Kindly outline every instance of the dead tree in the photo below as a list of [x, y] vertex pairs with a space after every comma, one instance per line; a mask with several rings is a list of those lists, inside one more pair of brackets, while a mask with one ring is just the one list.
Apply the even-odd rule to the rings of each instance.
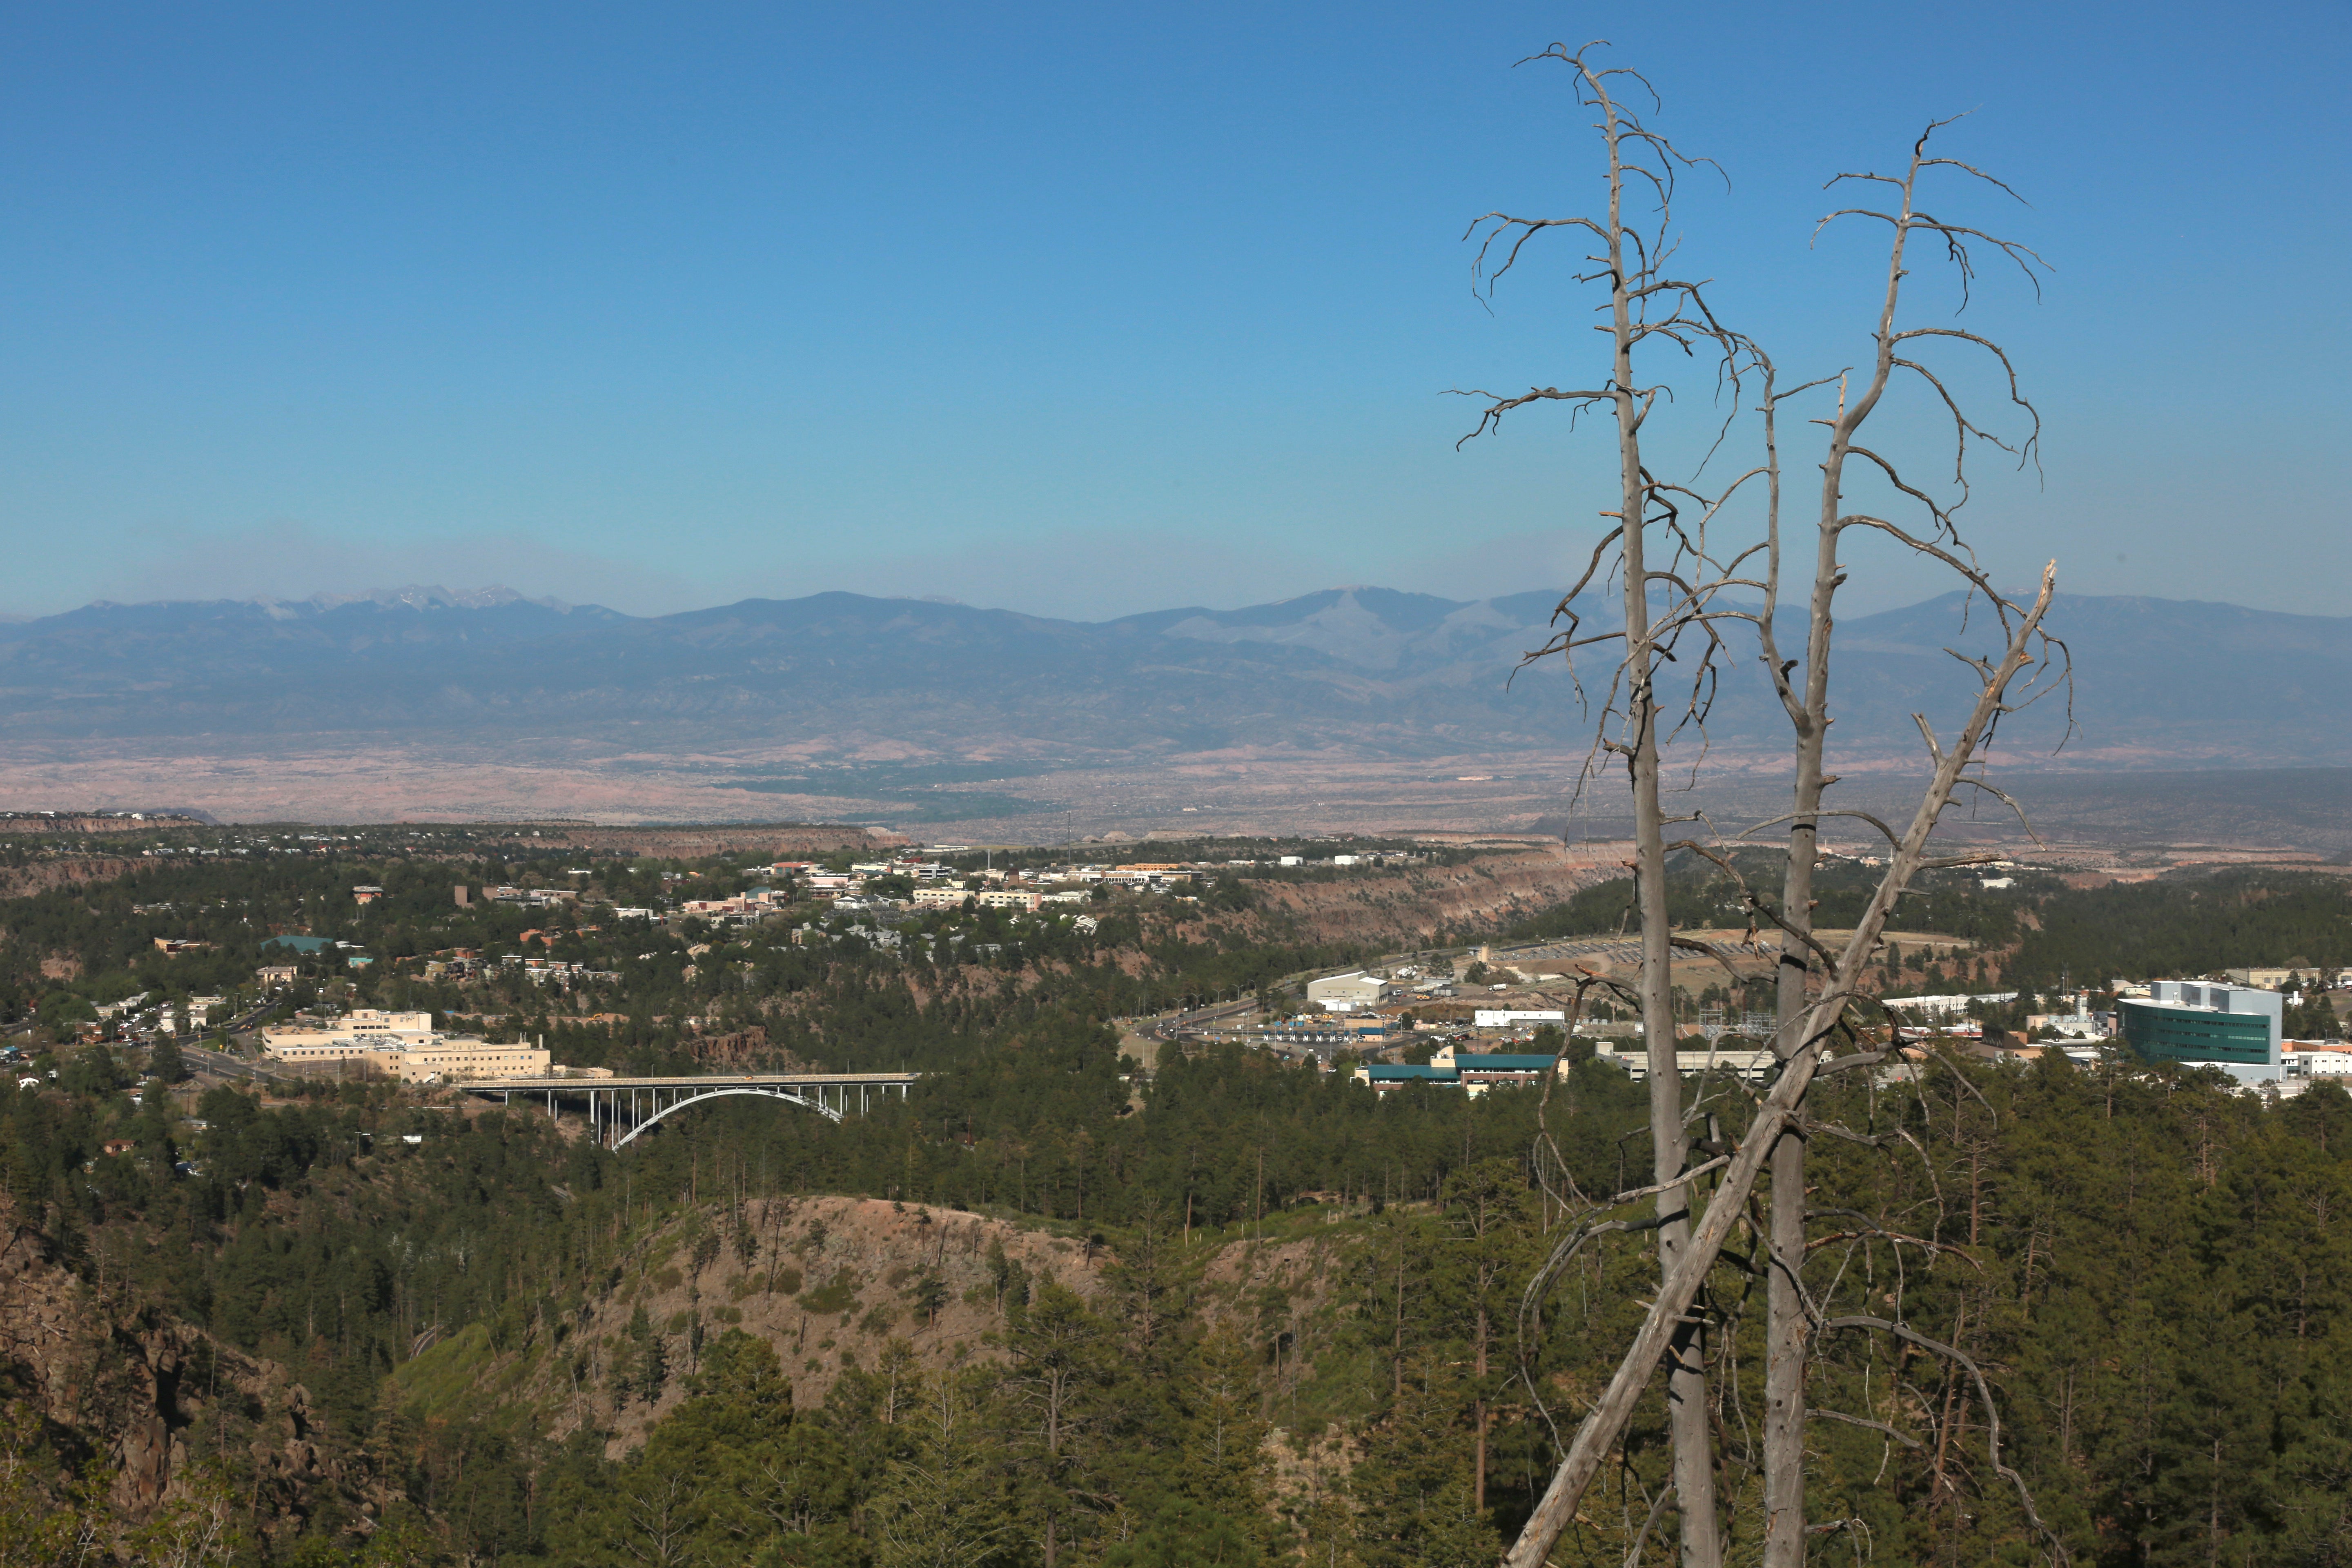
[[[1672, 277], [1671, 204], [1678, 173], [1698, 166], [1619, 99], [1612, 83], [1648, 85], [1630, 70], [1599, 68], [1557, 44], [1532, 59], [1560, 61], [1572, 70], [1580, 101], [1594, 111], [1606, 155], [1605, 216], [1528, 219], [1496, 211], [1480, 217], [1477, 275], [1489, 289], [1536, 235], [1556, 227], [1580, 233], [1598, 246], [1579, 282], [1606, 283], [1611, 364], [1601, 385], [1580, 389], [1539, 387], [1514, 396], [1475, 391], [1487, 405], [1469, 439], [1492, 428], [1511, 410], [1537, 402], [1568, 402], [1577, 412], [1602, 407], [1613, 416], [1619, 463], [1618, 507], [1600, 515], [1615, 520], [1556, 616], [1567, 627], [1534, 658], [1614, 641], [1623, 646], [1602, 705], [1597, 753], [1623, 763], [1635, 820], [1635, 872], [1643, 944], [1639, 996], [1647, 1056], [1658, 1255], [1662, 1271], [1673, 1274], [1689, 1249], [1691, 1197], [1673, 1012], [1664, 816], [1660, 795], [1662, 721], [1702, 720], [1719, 642], [1709, 612], [1710, 585], [1686, 566], [1706, 562], [1703, 542], [1684, 527], [1678, 488], [1658, 482], [1643, 458], [1643, 428], [1667, 388], [1638, 378], [1635, 359], [1654, 346], [1710, 354], [1735, 389], [1747, 361], [1744, 341], [1719, 323], [1705, 301], [1702, 283]], [[1685, 1568], [1714, 1568], [1721, 1560], [1701, 1317], [1682, 1315], [1672, 1328], [1667, 1392], [1676, 1500]], [[1622, 575], [1623, 628], [1584, 635], [1573, 602], [1612, 558]], [[1686, 647], [1698, 672], [1679, 711], [1666, 710], [1657, 684], [1661, 666]], [[1628, 216], [1629, 200], [1649, 221]]]
[[[1780, 581], [1779, 403], [1768, 364], [1761, 411], [1769, 479], [1765, 595], [1757, 626], [1764, 666], [1794, 734], [1795, 774], [1780, 903], [1776, 1049], [1785, 1060], [1797, 1050], [1821, 963], [1811, 936], [1812, 879], [1826, 789], [1831, 653], [1836, 593], [1847, 579], [1840, 546], [1852, 530], [1875, 531], [1952, 571], [1999, 616], [2006, 631], [2018, 607], [2004, 602], [1965, 546], [1955, 516], [1967, 499], [1967, 465], [1972, 439], [2029, 460], [2038, 441], [2039, 420], [2004, 350], [1985, 337], [1949, 327], [1900, 327], [1897, 317], [1916, 237], [1940, 241], [1965, 289], [1974, 273], [1972, 247], [1995, 250], [2033, 279], [2041, 258], [2015, 242], [1937, 218], [1918, 206], [1922, 174], [1942, 167], [2009, 190], [1966, 163], [1928, 154], [1928, 142], [1944, 121], [1922, 132], [1902, 175], [1839, 174], [1831, 186], [1852, 181], [1893, 187], [1892, 210], [1845, 208], [1822, 219], [1821, 227], [1849, 216], [1877, 219], [1890, 229], [1886, 279], [1873, 334], [1874, 353], [1867, 377], [1851, 395], [1843, 374], [1827, 435], [1801, 660], [1783, 658], [1776, 623]], [[1794, 1130], [1780, 1134], [1772, 1150], [1764, 1449], [1767, 1568], [1801, 1568], [1805, 1559], [1803, 1449], [1805, 1371], [1812, 1330], [1801, 1281], [1807, 1206], [1804, 1135]], [[1859, 439], [1900, 374], [1933, 393], [1953, 422], [1953, 499], [1948, 505], [1906, 479], [1898, 464]], [[2014, 447], [1978, 426], [1916, 346], [1953, 340], [1988, 353], [1998, 365], [2029, 431]], [[1848, 506], [1848, 466], [1856, 458], [1925, 516], [1916, 531]], [[1954, 775], [1954, 788], [1992, 789], [1969, 772], [1974, 745]], [[1996, 702], [1986, 723], [1986, 740], [2003, 711], [2002, 692], [1987, 687]], [[1935, 739], [1923, 717], [1920, 729], [1937, 763]]]
[[[1873, 363], [1857, 391], [1843, 372], [1781, 392], [1767, 355], [1716, 321], [1697, 285], [1667, 276], [1666, 211], [1681, 155], [1613, 100], [1611, 80], [1635, 78], [1556, 46], [1540, 56], [1572, 67], [1582, 101], [1597, 110], [1609, 160], [1608, 219], [1528, 220], [1490, 214], [1481, 268], [1504, 235], [1512, 237], [1492, 283], [1539, 229], [1566, 226], [1600, 237], [1606, 250], [1584, 281], [1608, 281], [1615, 361], [1606, 387], [1487, 397], [1478, 435], [1512, 409], [1542, 399], [1616, 413], [1622, 493], [1615, 522], [1558, 613], [1566, 628], [1533, 658], [1622, 639], [1594, 755], [1624, 761], [1635, 807], [1637, 899], [1644, 932], [1641, 997], [1649, 1057], [1654, 1183], [1611, 1204], [1654, 1194], [1663, 1287], [1610, 1387], [1579, 1428], [1551, 1484], [1506, 1561], [1507, 1568], [1538, 1568], [1563, 1531], [1663, 1359], [1685, 1568], [1720, 1562], [1704, 1371], [1705, 1279], [1768, 1161], [1772, 1165], [1765, 1450], [1766, 1562], [1801, 1568], [1808, 1532], [1803, 1511], [1804, 1372], [1811, 1344], [1821, 1332], [1871, 1329], [1877, 1319], [1825, 1318], [1801, 1280], [1807, 1242], [1802, 1103], [1832, 1041], [1858, 1038], [1849, 1010], [1894, 905], [1920, 868], [1969, 861], [1930, 859], [1927, 842], [1958, 789], [2000, 793], [1979, 776], [1979, 757], [2002, 717], [2064, 679], [2065, 648], [2042, 629], [2054, 585], [2054, 563], [2028, 603], [2004, 597], [1976, 563], [1955, 526], [1972, 441], [2031, 457], [2039, 424], [2001, 348], [1979, 335], [1948, 327], [1899, 328], [1896, 320], [1915, 237], [1940, 239], [1965, 288], [1973, 277], [1973, 249], [1992, 248], [2032, 276], [2040, 259], [2014, 242], [1932, 216], [1916, 205], [1922, 174], [1946, 168], [1999, 185], [1966, 163], [1927, 155], [1928, 127], [1902, 176], [1838, 175], [1894, 188], [1893, 211], [1853, 207], [1829, 216], [1876, 217], [1892, 230], [1886, 281], [1874, 322]], [[1691, 1168], [1674, 1042], [1664, 873], [1669, 851], [1688, 847], [1733, 869], [1702, 841], [1668, 844], [1660, 797], [1659, 659], [1679, 656], [1690, 686], [1675, 721], [1704, 728], [1726, 621], [1752, 621], [1770, 684], [1790, 721], [1797, 756], [1792, 812], [1753, 828], [1789, 825], [1780, 909], [1749, 893], [1751, 913], [1779, 934], [1778, 1078], [1736, 1151]], [[1978, 686], [1965, 720], [1948, 745], [1918, 714], [1931, 778], [1906, 828], [1825, 807], [1830, 658], [1842, 541], [1853, 530], [1883, 536], [1958, 574], [2002, 635], [1998, 656], [1962, 656]], [[1635, 382], [1632, 352], [1653, 335], [1711, 354], [1734, 397], [1759, 383], [1763, 459], [1713, 495], [1654, 479], [1641, 457], [1640, 433], [1662, 390]], [[1828, 431], [1802, 658], [1783, 658], [1776, 618], [1781, 581], [1780, 426], [1781, 403], [1836, 385]], [[1811, 931], [1812, 874], [1823, 816], [1864, 817], [1889, 839], [1891, 860], [1864, 915], [1841, 952], [1830, 952]], [[1954, 421], [1956, 500], [1942, 502], [1858, 437], [1899, 377], [1928, 389]], [[2032, 430], [2011, 447], [1972, 421], [1944, 378], [1917, 354], [1922, 341], [1969, 344], [1996, 361]], [[1584, 635], [1572, 603], [1613, 552], [1624, 576], [1624, 630]], [[1913, 527], [1848, 506], [1851, 459], [1927, 517]], [[1754, 482], [1764, 493], [1764, 538], [1734, 552], [1719, 544], [1727, 508]], [[1637, 234], [1624, 222], [1622, 200], [1632, 179], [1656, 195], [1657, 227]], [[1534, 1302], [1562, 1259], [1612, 1223], [1572, 1228], [1529, 1290]], [[1867, 1068], [1886, 1053], [1857, 1048], [1827, 1070]], [[1696, 1177], [1720, 1171], [1696, 1230]], [[1893, 1322], [1884, 1331], [1916, 1346], [1933, 1342]], [[1761, 593], [1760, 612], [1734, 604], [1732, 591]]]

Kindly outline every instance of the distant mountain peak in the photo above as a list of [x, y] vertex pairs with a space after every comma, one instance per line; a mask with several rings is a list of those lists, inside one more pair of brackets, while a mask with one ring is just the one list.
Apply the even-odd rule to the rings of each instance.
[[[795, 754], [866, 755], [885, 742], [909, 756], [1165, 756], [1257, 748], [1349, 748], [1391, 757], [1556, 749], [1580, 756], [1591, 722], [1559, 658], [1521, 667], [1555, 632], [1556, 589], [1470, 601], [1360, 585], [1235, 609], [1171, 608], [1096, 624], [837, 592], [643, 617], [489, 589], [414, 584], [313, 599], [98, 605], [31, 622], [0, 623], [0, 720], [20, 742], [345, 732], [508, 742], [523, 723], [546, 742], [621, 744], [633, 755], [710, 753], [789, 742]], [[2079, 729], [2068, 759], [2102, 748], [2133, 766], [2261, 759], [2268, 766], [2341, 763], [2352, 752], [2333, 720], [2352, 671], [2352, 618], [2284, 616], [2228, 605], [2065, 595], [2052, 616], [2074, 650], [2073, 698], [2003, 721], [2003, 747], [2046, 755], [2072, 714]], [[1981, 605], [1960, 637], [1959, 600], [1948, 597], [1845, 620], [1835, 696], [1842, 743], [1855, 756], [1910, 758], [1915, 710], [1938, 711], [1965, 696], [1944, 648], [1986, 634]], [[1785, 717], [1756, 675], [1753, 649], [1734, 638], [1707, 723], [1712, 744], [1785, 749]], [[1618, 625], [1612, 601], [1584, 605], [1588, 635]], [[2227, 725], [2182, 726], [2179, 712], [2230, 713]], [[1584, 668], [1606, 680], [1605, 651]]]
[[518, 603], [528, 603], [565, 614], [574, 606], [553, 597], [530, 598], [507, 586], [496, 584], [455, 593], [440, 585], [412, 584], [395, 588], [378, 587], [353, 594], [319, 593], [299, 602], [322, 611], [357, 603], [372, 603], [383, 607], [488, 609]]

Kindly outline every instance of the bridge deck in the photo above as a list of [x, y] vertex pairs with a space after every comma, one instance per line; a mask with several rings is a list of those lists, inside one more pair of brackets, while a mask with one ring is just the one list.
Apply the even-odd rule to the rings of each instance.
[[709, 1089], [734, 1086], [817, 1088], [911, 1085], [920, 1075], [909, 1072], [839, 1073], [704, 1074], [649, 1077], [528, 1077], [454, 1080], [449, 1087], [464, 1089], [587, 1091], [604, 1092], [617, 1089]]

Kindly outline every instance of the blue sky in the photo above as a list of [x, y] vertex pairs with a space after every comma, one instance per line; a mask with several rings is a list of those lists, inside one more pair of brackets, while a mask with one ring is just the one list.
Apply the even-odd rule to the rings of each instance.
[[[2054, 265], [2040, 297], [1989, 268], [1968, 322], [2007, 342], [2047, 420], [2040, 482], [1988, 469], [1970, 511], [1983, 557], [2019, 579], [2054, 554], [2068, 587], [2342, 614], [2347, 567], [2344, 276], [2349, 7], [2026, 5], [534, 6], [16, 6], [0, 25], [0, 505], [12, 562], [0, 611], [43, 614], [92, 599], [298, 595], [416, 582], [510, 586], [642, 612], [833, 588], [938, 596], [1089, 618], [1181, 603], [1234, 605], [1353, 582], [1472, 595], [1557, 584], [1610, 500], [1607, 446], [1540, 413], [1455, 452], [1466, 413], [1447, 386], [1574, 383], [1595, 361], [1564, 247], [1507, 280], [1489, 313], [1472, 299], [1464, 226], [1487, 208], [1565, 215], [1592, 205], [1596, 154], [1558, 71], [1511, 63], [1555, 38], [1606, 37], [1665, 95], [1655, 122], [1731, 175], [1685, 187], [1684, 258], [1791, 373], [1833, 370], [1865, 355], [1878, 258], [1860, 230], [1807, 246], [1830, 173], [1895, 163], [1927, 118], [1972, 109], [1945, 145], [2009, 179], [2032, 205], [1956, 190], [1947, 205], [2031, 244]], [[1940, 586], [1895, 563], [1864, 563], [1856, 609], [1902, 602]], [[1933, 431], [1899, 409], [1885, 435], [1927, 461]], [[1949, 288], [1922, 268], [1919, 319], [1949, 320]]]

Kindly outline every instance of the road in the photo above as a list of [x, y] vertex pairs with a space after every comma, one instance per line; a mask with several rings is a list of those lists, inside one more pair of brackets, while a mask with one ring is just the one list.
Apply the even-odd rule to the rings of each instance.
[[229, 1054], [191, 1042], [182, 1047], [183, 1061], [192, 1069], [208, 1071], [226, 1076], [273, 1082], [291, 1081], [288, 1077], [257, 1066]]
[[1156, 1039], [1167, 1039], [1171, 1033], [1200, 1029], [1217, 1021], [1256, 1011], [1256, 1002], [1253, 999], [1237, 1001], [1160, 1016], [1146, 1023], [1138, 1022], [1136, 1032]]

